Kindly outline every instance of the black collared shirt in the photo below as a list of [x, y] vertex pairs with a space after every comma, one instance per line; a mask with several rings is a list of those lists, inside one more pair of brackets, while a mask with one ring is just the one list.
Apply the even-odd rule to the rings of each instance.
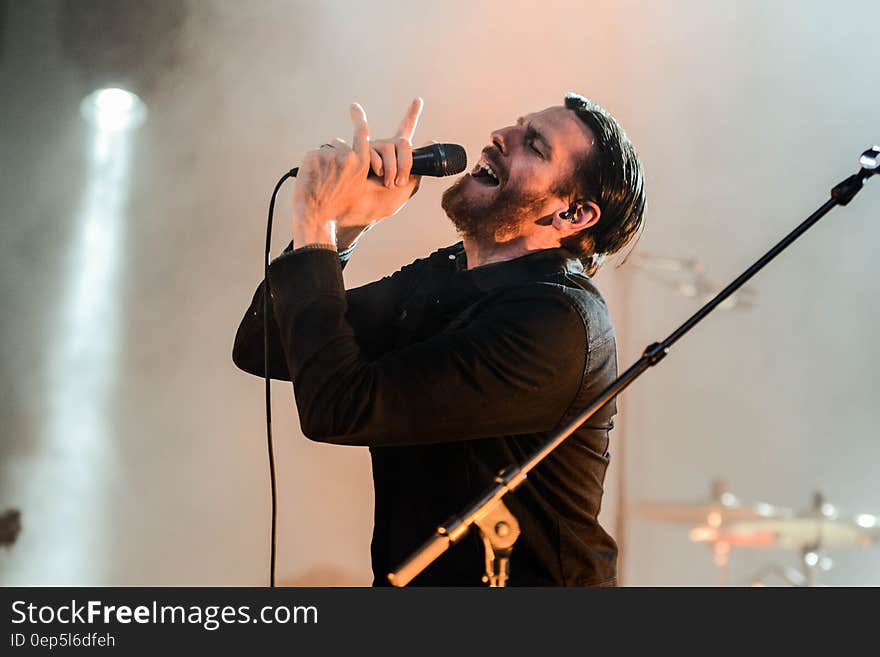
[[[309, 439], [335, 444], [370, 447], [375, 491], [375, 517], [371, 550], [375, 585], [387, 585], [386, 575], [432, 535], [436, 527], [486, 489], [499, 469], [527, 458], [559, 427], [579, 413], [616, 375], [615, 339], [606, 305], [574, 256], [564, 249], [549, 249], [468, 270], [464, 248], [461, 243], [441, 249], [376, 282], [346, 292], [341, 273], [349, 254], [321, 248], [286, 252], [269, 266], [270, 287], [275, 321], [270, 331], [270, 371], [274, 379], [292, 380], [302, 430]], [[615, 583], [617, 546], [597, 522], [608, 459], [608, 434], [615, 409], [613, 402], [591, 418], [530, 474], [525, 484], [504, 499], [523, 531], [512, 552], [510, 585], [594, 585]], [[484, 569], [482, 544], [475, 530], [414, 579], [413, 585], [479, 585]], [[263, 377], [262, 285], [239, 327], [232, 356], [243, 370]]]

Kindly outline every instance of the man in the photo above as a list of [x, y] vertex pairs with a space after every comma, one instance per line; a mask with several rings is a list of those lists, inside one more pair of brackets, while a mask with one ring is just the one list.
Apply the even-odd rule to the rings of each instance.
[[[378, 220], [396, 213], [417, 189], [420, 181], [411, 175], [411, 140], [423, 105], [419, 98], [412, 103], [394, 139], [371, 142], [363, 108], [351, 105], [354, 135], [351, 147], [339, 140], [304, 156], [293, 192], [292, 246], [270, 265], [269, 280], [274, 321], [270, 329], [270, 372], [273, 378], [292, 381], [302, 430], [312, 441], [370, 447], [375, 490], [375, 517], [371, 551], [375, 585], [388, 585], [386, 576], [433, 533], [437, 526], [484, 490], [498, 470], [530, 455], [555, 429], [578, 414], [617, 375], [615, 341], [606, 305], [586, 274], [596, 271], [603, 256], [620, 250], [640, 229], [645, 201], [641, 165], [625, 133], [607, 112], [584, 98], [569, 93], [564, 104], [522, 117], [510, 126], [494, 131], [476, 166], [444, 193], [442, 206], [463, 239], [376, 282], [346, 292], [341, 272], [362, 232]], [[616, 582], [616, 543], [598, 524], [614, 403], [597, 413], [531, 473], [526, 483], [504, 499], [523, 530], [512, 554], [509, 585], [610, 585]], [[417, 576], [412, 585], [480, 585], [484, 567], [482, 545], [475, 531]], [[262, 286], [238, 328], [232, 358], [241, 369], [263, 377]]]

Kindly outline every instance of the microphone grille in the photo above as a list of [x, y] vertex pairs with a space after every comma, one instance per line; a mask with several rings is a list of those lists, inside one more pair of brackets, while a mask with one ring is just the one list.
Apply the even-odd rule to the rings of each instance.
[[446, 176], [459, 174], [467, 168], [467, 155], [465, 149], [461, 146], [457, 144], [443, 144], [446, 157], [446, 165], [443, 174]]

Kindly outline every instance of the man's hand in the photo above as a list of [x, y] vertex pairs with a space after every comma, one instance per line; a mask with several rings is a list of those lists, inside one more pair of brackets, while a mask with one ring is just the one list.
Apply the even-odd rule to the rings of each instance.
[[[341, 139], [306, 154], [300, 166], [293, 196], [294, 245], [299, 246], [317, 242], [334, 243], [335, 230], [348, 235], [359, 234], [362, 229], [379, 220], [397, 213], [418, 189], [421, 177], [409, 175], [412, 164], [412, 138], [424, 103], [418, 97], [411, 104], [393, 139], [371, 142], [366, 116], [362, 107], [355, 102], [350, 109], [355, 134], [350, 147]], [[370, 168], [383, 178], [368, 177]]]
[[412, 141], [423, 107], [423, 102], [421, 98], [416, 98], [411, 103], [394, 137], [387, 140], [377, 140], [372, 142], [371, 159], [371, 166], [373, 173], [382, 178], [387, 188], [402, 187], [407, 186], [412, 163]]

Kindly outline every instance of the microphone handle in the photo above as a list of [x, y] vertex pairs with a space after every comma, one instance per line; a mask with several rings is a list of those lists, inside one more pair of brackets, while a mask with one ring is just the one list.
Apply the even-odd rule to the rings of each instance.
[[[458, 174], [466, 168], [466, 154], [462, 147], [456, 144], [447, 144], [436, 143], [414, 150], [411, 171], [411, 175], [441, 177]], [[300, 167], [294, 167], [288, 172], [287, 177], [296, 177]], [[369, 175], [375, 177], [371, 169]]]

